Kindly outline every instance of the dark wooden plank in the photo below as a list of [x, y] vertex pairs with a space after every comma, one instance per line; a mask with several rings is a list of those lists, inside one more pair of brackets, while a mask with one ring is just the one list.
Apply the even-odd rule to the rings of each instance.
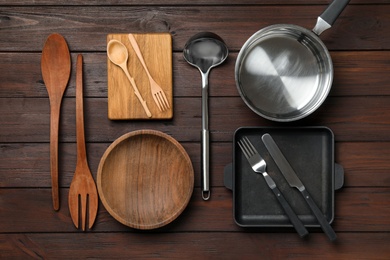
[[358, 186], [364, 186], [389, 187], [390, 185], [389, 171], [390, 167], [390, 147], [389, 143], [383, 142], [353, 143], [336, 143], [335, 160], [343, 166], [345, 171], [345, 187]]
[[0, 235], [0, 256], [5, 259], [36, 258], [44, 259], [51, 258], [101, 258], [108, 259], [119, 258], [123, 259], [160, 258], [178, 259], [211, 258], [248, 259], [299, 259], [303, 258], [318, 259], [388, 259], [390, 252], [388, 245], [390, 238], [390, 233], [347, 233], [339, 234], [339, 240], [335, 243], [330, 243], [323, 234], [310, 234], [309, 239], [301, 239], [294, 234], [260, 233], [190, 233], [168, 234], [120, 233], [80, 234], [22, 234]]
[[[344, 167], [345, 175], [345, 180], [344, 187], [390, 187], [390, 179], [388, 175], [390, 164], [390, 142], [337, 142], [335, 146], [335, 161]], [[49, 150], [49, 143], [6, 143], [0, 145], [0, 187], [14, 188], [17, 187], [28, 187], [35, 188], [50, 187]], [[211, 145], [211, 174], [210, 178], [212, 187], [222, 187], [224, 167], [228, 164], [232, 162], [232, 146], [231, 142], [225, 143], [213, 143]], [[60, 143], [60, 187], [69, 187], [74, 173], [76, 162], [76, 143]], [[88, 158], [90, 167], [95, 179], [99, 162], [104, 152], [110, 143], [89, 143], [87, 147]], [[200, 187], [200, 142], [194, 143], [181, 143], [189, 154], [195, 171], [195, 186]]]
[[240, 98], [212, 98], [210, 104], [210, 128], [212, 132], [212, 140], [219, 141], [225, 141], [232, 140], [233, 132], [238, 128], [244, 126], [310, 126], [321, 125], [329, 127], [334, 132], [336, 141], [374, 141], [384, 141], [388, 140], [388, 135], [390, 119], [387, 113], [390, 109], [389, 98], [385, 96], [377, 96], [375, 97], [329, 97], [320, 108], [311, 115], [301, 120], [291, 123], [274, 123], [263, 119], [245, 106]]
[[[334, 131], [336, 141], [389, 141], [389, 135], [390, 119], [387, 113], [390, 109], [390, 96], [373, 96], [371, 97], [329, 97], [319, 109], [308, 117], [293, 123], [278, 124], [262, 118], [250, 110], [239, 97], [216, 97], [210, 98], [210, 128], [212, 141], [231, 141], [235, 130], [243, 126], [293, 126], [322, 125], [330, 127]], [[170, 120], [154, 121], [110, 121], [107, 117], [107, 98], [89, 98], [84, 101], [86, 138], [88, 142], [111, 142], [123, 134], [136, 129], [154, 129], [162, 131], [181, 141], [192, 142], [200, 140], [201, 115], [200, 98], [176, 98], [174, 102], [174, 118]], [[49, 142], [49, 101], [45, 98], [0, 98], [1, 119], [0, 132], [0, 143], [13, 142]], [[75, 98], [65, 98], [63, 102], [60, 126], [60, 142], [75, 142]]]
[[[195, 141], [199, 140], [199, 136], [201, 123], [200, 108], [200, 98], [186, 98], [174, 100], [174, 119], [170, 120], [128, 121], [110, 121], [107, 117], [107, 98], [93, 98], [84, 100], [85, 126], [86, 138], [88, 142], [111, 142], [115, 139], [128, 132], [140, 129], [153, 129], [162, 131], [172, 136], [180, 141]], [[29, 142], [28, 140], [35, 142], [49, 142], [49, 102], [47, 98], [8, 99], [3, 97], [0, 101], [0, 111], [2, 111], [0, 122], [0, 142]], [[60, 128], [60, 142], [73, 142], [75, 135], [75, 98], [65, 98], [62, 104]], [[18, 132], [13, 130], [18, 128]]]
[[[0, 187], [50, 187], [49, 162], [49, 143], [32, 143], [30, 144], [2, 144], [0, 152]], [[390, 186], [389, 180], [387, 176], [387, 171], [389, 167], [389, 156], [388, 143], [336, 143], [336, 162], [340, 163], [344, 168], [346, 177], [345, 182], [345, 187], [360, 186], [375, 186], [379, 187]], [[231, 143], [211, 143], [211, 180], [212, 186], [223, 186], [223, 171], [225, 166], [231, 162], [232, 154]], [[62, 143], [60, 146], [60, 183], [62, 187], [69, 187], [74, 171], [76, 160], [76, 149], [74, 143]], [[96, 178], [96, 173], [100, 159], [109, 143], [96, 144], [88, 144], [88, 153], [89, 163], [92, 171]], [[200, 144], [199, 143], [183, 143], [184, 147], [189, 154], [195, 170], [195, 185], [199, 187], [200, 181], [199, 163], [200, 157]], [[375, 165], [373, 166], [368, 163], [375, 160]], [[372, 172], [375, 172], [375, 178], [372, 178]], [[29, 179], [24, 177], [29, 175]]]
[[[49, 33], [56, 32], [63, 34], [68, 42], [71, 51], [106, 51], [106, 34], [111, 33], [138, 32], [170, 32], [173, 36], [173, 50], [181, 51], [187, 40], [194, 34], [200, 31], [212, 31], [218, 34], [224, 39], [231, 50], [239, 50], [245, 41], [256, 31], [269, 25], [281, 23], [293, 23], [310, 29], [314, 26], [317, 16], [322, 13], [325, 7], [320, 5], [310, 6], [274, 6], [270, 5], [258, 6], [244, 6], [238, 5], [233, 8], [229, 6], [169, 6], [165, 7], [157, 6], [137, 6], [133, 7], [125, 6], [92, 6], [84, 8], [77, 6], [59, 7], [55, 6], [37, 7], [2, 7], [0, 14], [2, 21], [0, 28], [3, 37], [0, 43], [0, 51], [41, 51], [43, 44]], [[390, 35], [386, 32], [390, 31], [390, 5], [349, 5], [332, 29], [320, 36], [330, 50], [378, 50], [389, 49], [390, 43]]]
[[[35, 6], [42, 5], [59, 5], [63, 6], [70, 5], [93, 6], [106, 5], [127, 5], [131, 6], [144, 5], [158, 5], [162, 6], [167, 5], [189, 5], [187, 6], [200, 5], [204, 6], [211, 5], [237, 5], [237, 1], [231, 0], [195, 0], [188, 2], [180, 0], [145, 0], [141, 2], [134, 0], [118, 0], [113, 2], [109, 0], [97, 1], [89, 1], [71, 0], [64, 2], [60, 2], [53, 0], [21, 0], [5, 1], [0, 1], [0, 6], [17, 5], [31, 5]], [[240, 0], [239, 5], [311, 5], [328, 4], [330, 0], [310, 0], [312, 1], [304, 0], [264, 0], [260, 1], [246, 0]], [[349, 4], [351, 5], [356, 4], [389, 4], [388, 0], [352, 0]]]
[[[378, 216], [376, 212], [372, 212], [371, 209], [381, 211], [386, 215], [390, 217], [390, 197], [388, 193], [388, 188], [379, 189], [366, 189], [362, 190], [358, 188], [352, 188], [350, 189], [343, 189], [336, 193], [336, 198], [335, 203], [336, 207], [335, 211], [336, 213], [335, 223], [334, 227], [337, 229], [339, 227], [343, 230], [359, 229], [358, 226], [363, 224], [365, 231], [372, 230], [383, 231], [390, 227], [390, 218]], [[361, 212], [354, 211], [356, 210], [361, 210]]]
[[[70, 218], [67, 201], [68, 189], [61, 189], [60, 198], [61, 206], [59, 212], [55, 212], [51, 206], [51, 189], [0, 189], [0, 233], [30, 232], [72, 232], [76, 231]], [[332, 225], [337, 232], [390, 232], [390, 210], [388, 206], [390, 202], [390, 188], [345, 188], [335, 192], [335, 219]], [[202, 200], [200, 188], [195, 188], [190, 203], [184, 212], [174, 222], [160, 229], [151, 232], [165, 233], [178, 232], [217, 232], [224, 231], [245, 232], [249, 231], [268, 232], [279, 232], [294, 233], [294, 228], [268, 228], [246, 229], [238, 227], [234, 222], [233, 218], [232, 199], [233, 195], [231, 191], [221, 187], [212, 188], [212, 199], [206, 202]], [[97, 218], [93, 228], [94, 232], [134, 232], [137, 231], [121, 224], [111, 217], [100, 202]], [[320, 228], [310, 228], [311, 233], [321, 232]]]
[[[330, 96], [317, 112], [302, 121], [287, 124], [275, 123], [262, 119], [247, 108], [238, 95], [234, 79], [234, 65], [238, 52], [245, 40], [258, 30], [268, 25], [278, 23], [294, 23], [309, 29], [313, 27], [316, 18], [331, 0], [276, 0], [251, 1], [199, 0], [185, 2], [180, 0], [110, 1], [80, 1], [26, 0], [0, 1], [0, 112], [0, 259], [51, 258], [185, 258], [282, 259], [289, 258], [328, 259], [388, 259], [390, 255], [390, 190], [389, 165], [390, 85], [390, 2], [386, 0], [353, 0], [332, 29], [320, 36], [330, 50], [335, 66], [335, 79]], [[85, 58], [85, 91], [86, 131], [88, 156], [95, 179], [99, 161], [104, 151], [113, 140], [132, 130], [150, 128], [166, 132], [181, 142], [191, 157], [195, 170], [195, 189], [189, 205], [179, 218], [164, 228], [147, 232], [137, 231], [124, 226], [113, 219], [101, 204], [93, 231], [81, 234], [74, 228], [68, 211], [67, 196], [76, 161], [75, 127], [74, 72], [72, 76], [63, 105], [60, 132], [60, 164], [61, 208], [58, 213], [52, 210], [49, 167], [49, 103], [40, 71], [40, 57], [44, 41], [51, 32], [61, 32], [68, 41], [73, 60], [81, 51]], [[232, 192], [223, 187], [223, 168], [232, 158], [232, 136], [237, 127], [246, 126], [291, 126], [326, 125], [334, 131], [336, 140], [335, 160], [345, 168], [345, 187], [336, 192], [334, 227], [340, 239], [331, 244], [319, 228], [309, 228], [310, 236], [302, 241], [292, 229], [274, 228], [245, 229], [238, 227], [233, 221]], [[116, 122], [107, 120], [107, 89], [105, 42], [107, 33], [123, 33], [130, 32], [170, 32], [173, 37], [173, 51], [175, 111], [174, 120]], [[230, 56], [227, 62], [212, 71], [210, 79], [211, 178], [212, 198], [207, 203], [200, 197], [200, 73], [182, 59], [182, 49], [187, 39], [195, 33], [204, 30], [211, 30], [221, 35], [229, 45]]]
[[[334, 81], [330, 95], [337, 96], [380, 95], [390, 95], [390, 51], [340, 51], [331, 53], [334, 65]], [[41, 53], [0, 53], [0, 70], [4, 73], [0, 73], [0, 97], [47, 97], [47, 92], [42, 80], [40, 65]], [[84, 97], [107, 97], [107, 59], [105, 53], [83, 53], [84, 61]], [[201, 80], [199, 72], [185, 62], [181, 53], [173, 53], [173, 71], [174, 97], [192, 97], [201, 95]], [[234, 69], [237, 53], [231, 53], [225, 63], [221, 66], [212, 70], [210, 77], [210, 96], [238, 96], [238, 92], [235, 86], [235, 80]], [[75, 97], [75, 63], [74, 61], [72, 73], [65, 95], [69, 97]], [[72, 61], [76, 60], [76, 52], [72, 56]]]
[[331, 52], [334, 68], [334, 79], [330, 95], [333, 96], [377, 95], [389, 95], [390, 83], [390, 52], [386, 51], [374, 52], [376, 51], [361, 51], [359, 52]]
[[74, 234], [22, 234], [0, 235], [0, 256], [5, 259], [14, 259], [37, 258], [41, 259], [56, 258], [78, 258], [82, 259], [93, 258], [114, 259], [118, 258], [123, 259], [160, 258], [177, 259], [213, 258], [246, 259], [299, 259], [303, 258], [316, 259], [387, 259], [390, 254], [390, 233], [347, 233], [339, 234], [339, 240], [335, 243], [330, 243], [323, 234], [310, 234], [309, 239], [301, 239], [294, 234], [260, 233], [188, 233], [170, 234], [118, 233], [82, 234], [76, 233]]
[[[51, 183], [49, 159], [50, 158], [49, 143], [32, 143], [30, 144], [20, 143], [14, 144], [0, 144], [0, 187], [26, 187], [35, 188], [50, 187]], [[61, 143], [59, 146], [59, 181], [60, 187], [69, 187], [72, 180], [76, 165], [76, 143]], [[95, 179], [96, 179], [97, 171], [100, 160], [105, 151], [111, 143], [89, 143], [87, 146], [88, 163]], [[182, 143], [184, 148], [190, 156], [195, 172], [195, 185], [200, 187], [200, 143]]]

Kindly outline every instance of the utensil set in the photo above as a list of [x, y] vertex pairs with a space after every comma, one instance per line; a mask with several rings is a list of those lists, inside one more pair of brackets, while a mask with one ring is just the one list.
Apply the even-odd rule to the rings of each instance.
[[[52, 183], [52, 192], [53, 206], [56, 211], [59, 210], [58, 169], [58, 131], [61, 101], [70, 76], [71, 62], [69, 50], [65, 40], [60, 34], [51, 34], [46, 41], [42, 52], [41, 65], [42, 74], [50, 99], [51, 115], [50, 126], [50, 159]], [[95, 183], [88, 165], [86, 153], [84, 130], [83, 103], [82, 62], [82, 55], [78, 55], [77, 59], [76, 92], [76, 115], [77, 137], [77, 163], [75, 173], [70, 187], [68, 203], [71, 217], [74, 224], [78, 229], [80, 221], [82, 230], [86, 229], [88, 215], [88, 227], [91, 228], [94, 223], [96, 217], [98, 205], [98, 195]]]
[[288, 216], [291, 222], [298, 233], [302, 237], [307, 236], [308, 232], [293, 210], [289, 204], [286, 200], [274, 181], [268, 174], [266, 171], [266, 163], [264, 159], [260, 155], [256, 149], [249, 140], [246, 136], [237, 142], [242, 151], [252, 168], [254, 172], [259, 173], [263, 175], [266, 182], [269, 187], [273, 192]]
[[162, 89], [156, 82], [151, 75], [146, 65], [140, 49], [136, 40], [133, 34], [129, 34], [128, 37], [131, 44], [136, 54], [147, 74], [150, 83], [151, 93], [154, 100], [160, 111], [164, 111], [170, 107], [169, 103], [163, 90]]
[[133, 77], [130, 74], [127, 67], [128, 56], [128, 52], [124, 44], [119, 41], [115, 40], [112, 40], [108, 43], [107, 48], [107, 52], [108, 56], [112, 63], [113, 63], [118, 66], [122, 69], [129, 80], [133, 88], [135, 94], [138, 99], [143, 107], [144, 110], [148, 117], [150, 118], [152, 115], [147, 105], [145, 100], [142, 97], [139, 91], [135, 81]]
[[332, 228], [326, 219], [321, 211], [313, 200], [311, 195], [310, 195], [301, 181], [296, 174], [287, 160], [282, 153], [272, 137], [268, 134], [264, 134], [262, 137], [262, 140], [283, 175], [291, 187], [297, 188], [314, 214], [321, 227], [330, 240], [332, 241], [336, 240], [337, 236]]
[[[69, 49], [64, 38], [58, 34], [52, 34], [47, 39], [42, 52], [41, 69], [50, 100], [50, 164], [52, 183], [52, 192], [53, 206], [55, 210], [59, 210], [58, 179], [58, 132], [61, 101], [69, 79], [71, 65]], [[88, 165], [86, 152], [83, 109], [83, 56], [78, 54], [76, 70], [76, 110], [77, 162], [75, 172], [69, 190], [68, 201], [71, 218], [75, 226], [85, 231], [88, 226], [90, 230], [95, 221], [98, 208], [98, 193], [96, 185]], [[206, 32], [196, 35], [188, 40], [184, 48], [183, 53], [184, 59], [191, 65], [199, 69], [202, 76], [202, 149], [202, 198], [207, 201], [210, 197], [209, 176], [209, 140], [208, 117], [208, 76], [211, 69], [225, 61], [228, 55], [228, 49], [220, 37], [212, 33]], [[300, 237], [306, 236], [308, 232], [301, 220], [294, 211], [274, 180], [266, 171], [267, 163], [246, 135], [242, 135], [237, 142], [244, 156], [249, 163], [253, 171], [262, 175]], [[323, 230], [332, 242], [337, 238], [336, 234], [325, 217], [312, 198], [273, 139], [270, 134], [262, 134], [262, 140], [266, 148], [290, 186], [298, 189]], [[128, 67], [129, 51], [123, 42], [125, 38], [121, 38], [121, 41], [114, 39], [109, 40], [107, 47], [107, 55], [110, 61], [122, 69], [130, 83], [136, 96], [148, 118], [153, 117], [137, 86], [135, 79], [131, 76]], [[127, 38], [146, 74], [149, 82], [151, 95], [159, 111], [164, 112], [171, 108], [165, 92], [152, 76], [146, 63], [134, 34], [128, 34]], [[189, 186], [192, 194], [193, 171], [189, 171]], [[100, 194], [102, 189], [102, 183], [98, 181]], [[140, 227], [137, 223], [128, 226]], [[107, 204], [105, 198], [102, 198], [103, 204]], [[99, 172], [103, 171], [99, 165]], [[148, 229], [149, 226], [143, 228]]]
[[[152, 115], [145, 101], [139, 91], [134, 78], [130, 74], [128, 70], [127, 63], [129, 55], [126, 46], [121, 42], [117, 40], [113, 39], [108, 42], [107, 49], [107, 54], [111, 62], [120, 67], [124, 71], [132, 86], [135, 94], [139, 100], [145, 112], [149, 118], [153, 116]], [[150, 73], [137, 42], [133, 34], [129, 34], [128, 37], [129, 41], [144, 69], [147, 75], [149, 82], [152, 96], [158, 108], [161, 112], [165, 111], [171, 107], [166, 96], [163, 90], [153, 78]]]
[[[299, 179], [273, 139], [270, 134], [267, 133], [262, 136], [262, 140], [283, 175], [292, 188], [293, 187], [298, 189], [314, 214], [321, 227], [330, 240], [333, 241], [338, 237], [310, 195], [306, 190], [300, 179]], [[267, 184], [274, 194], [283, 208], [289, 219], [300, 236], [301, 237], [307, 236], [308, 232], [281, 192], [272, 178], [268, 174], [266, 171], [266, 163], [254, 146], [246, 136], [243, 136], [238, 142], [239, 146], [254, 172], [259, 173], [263, 175]]]

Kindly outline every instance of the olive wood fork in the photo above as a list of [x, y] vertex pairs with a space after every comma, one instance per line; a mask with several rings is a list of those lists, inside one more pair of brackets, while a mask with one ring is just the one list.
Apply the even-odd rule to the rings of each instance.
[[139, 47], [135, 38], [133, 34], [129, 34], [128, 37], [131, 44], [137, 56], [145, 70], [147, 74], [150, 84], [152, 96], [160, 111], [164, 111], [170, 107], [169, 103], [163, 90], [153, 78], [150, 73], [146, 65], [143, 57]]
[[84, 128], [83, 105], [83, 87], [82, 68], [83, 60], [82, 55], [78, 55], [76, 69], [76, 111], [77, 159], [76, 169], [70, 186], [68, 202], [72, 220], [77, 229], [81, 221], [81, 229], [85, 232], [87, 216], [88, 216], [88, 224], [89, 230], [93, 225], [96, 217], [98, 206], [98, 195], [96, 185], [88, 165], [86, 151]]
[[266, 171], [266, 163], [264, 159], [263, 159], [255, 148], [246, 136], [239, 140], [238, 144], [249, 163], [251, 167], [254, 172], [262, 174], [265, 179], [267, 184], [271, 189], [281, 205], [288, 216], [290, 220], [300, 237], [304, 237], [308, 234], [307, 230], [299, 219], [286, 200], [283, 195], [277, 187], [276, 184]]

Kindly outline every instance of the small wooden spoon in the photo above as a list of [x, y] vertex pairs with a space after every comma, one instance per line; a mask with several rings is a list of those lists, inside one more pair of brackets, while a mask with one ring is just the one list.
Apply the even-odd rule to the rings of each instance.
[[129, 73], [127, 66], [128, 56], [128, 51], [125, 45], [121, 42], [117, 40], [110, 40], [107, 46], [107, 54], [111, 62], [118, 66], [122, 69], [129, 80], [133, 88], [134, 92], [136, 96], [139, 100], [144, 109], [145, 112], [149, 118], [153, 116], [152, 115], [147, 105], [145, 100], [142, 97], [133, 78]]
[[69, 50], [65, 39], [59, 34], [51, 34], [47, 39], [43, 48], [41, 59], [41, 70], [44, 82], [48, 92], [50, 103], [50, 166], [51, 172], [52, 194], [53, 206], [55, 210], [59, 210], [58, 168], [58, 136], [61, 101], [69, 80], [71, 68], [71, 60]]

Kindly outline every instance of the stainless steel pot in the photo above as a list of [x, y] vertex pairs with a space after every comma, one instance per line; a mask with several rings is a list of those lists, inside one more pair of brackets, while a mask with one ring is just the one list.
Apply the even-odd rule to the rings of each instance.
[[271, 25], [257, 32], [249, 38], [243, 46], [238, 55], [235, 68], [235, 75], [236, 83], [239, 93], [247, 106], [259, 115], [270, 120], [284, 122], [294, 121], [306, 117], [317, 109], [327, 97], [333, 81], [333, 66], [331, 57], [326, 47], [318, 36], [325, 30], [330, 28], [350, 0], [334, 0], [318, 18], [315, 26], [312, 31], [296, 25], [284, 24]]

